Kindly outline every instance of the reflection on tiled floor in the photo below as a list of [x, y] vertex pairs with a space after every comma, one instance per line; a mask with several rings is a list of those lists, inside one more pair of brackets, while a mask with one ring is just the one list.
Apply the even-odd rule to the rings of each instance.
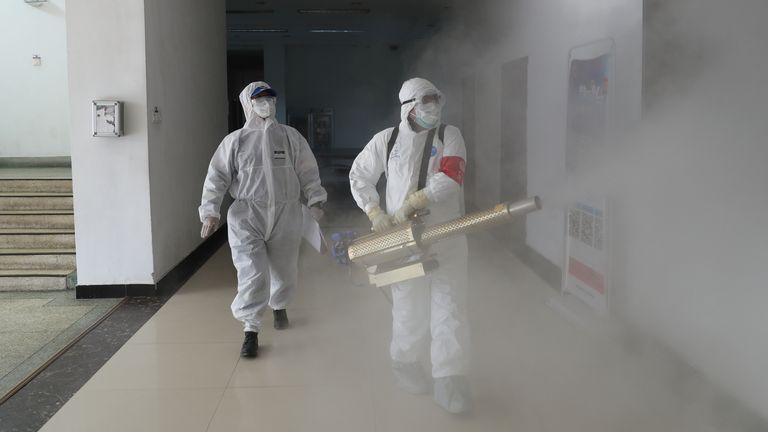
[[553, 291], [517, 260], [504, 253], [482, 253], [488, 242], [471, 242], [471, 319], [473, 338], [474, 368], [471, 376], [476, 408], [471, 416], [458, 417], [442, 412], [428, 396], [413, 396], [399, 391], [392, 383], [389, 366], [390, 305], [377, 289], [353, 285], [345, 269], [337, 268], [328, 258], [305, 253], [301, 271], [301, 289], [288, 314], [294, 327], [280, 333], [271, 328], [271, 313], [260, 336], [261, 348], [258, 359], [244, 360], [238, 357], [242, 334], [239, 324], [230, 317], [229, 305], [234, 294], [235, 277], [227, 247], [218, 252], [44, 427], [45, 432], [62, 431], [286, 431], [380, 432], [434, 431], [591, 431], [595, 432], [712, 431], [698, 401], [680, 393], [643, 362], [626, 353], [620, 346], [579, 329], [544, 304]]
[[59, 291], [55, 292], [0, 292], [0, 346], [2, 350], [0, 357], [0, 397], [9, 391], [104, 315], [119, 302], [115, 299], [75, 300], [75, 291]]

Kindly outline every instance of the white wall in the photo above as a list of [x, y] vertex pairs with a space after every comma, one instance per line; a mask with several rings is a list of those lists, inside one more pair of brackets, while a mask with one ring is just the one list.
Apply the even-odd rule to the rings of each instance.
[[[202, 185], [210, 158], [226, 132], [227, 105], [226, 96], [225, 13], [223, 0], [190, 2], [150, 0], [138, 2], [84, 0], [70, 3], [67, 13], [72, 154], [79, 285], [150, 284], [157, 282], [202, 242], [199, 236], [200, 223], [197, 214]], [[117, 99], [125, 102], [124, 136], [119, 138], [92, 138], [90, 101], [95, 99]], [[161, 111], [161, 123], [150, 123], [154, 106]]]
[[661, 69], [653, 70], [654, 86], [661, 89], [660, 98], [648, 109], [641, 129], [622, 140], [595, 176], [595, 183], [607, 184], [611, 195], [619, 197], [620, 217], [615, 218], [622, 261], [619, 272], [624, 310], [635, 325], [665, 342], [695, 367], [768, 419], [768, 338], [764, 335], [768, 324], [766, 282], [768, 278], [768, 168], [768, 122], [768, 29], [765, 25], [768, 3], [749, 0], [664, 0], [662, 26], [651, 28], [652, 36], [668, 37], [649, 54], [648, 61]]
[[[211, 156], [227, 132], [226, 61], [225, 0], [145, 0], [147, 72], [147, 103], [149, 119], [149, 176], [151, 197], [152, 245], [154, 260], [154, 280], [158, 281], [201, 243], [198, 212], [203, 182]], [[151, 110], [156, 106], [161, 111], [161, 123], [151, 124]]]
[[[0, 43], [2, 78], [0, 82], [0, 157], [68, 156], [70, 152], [68, 127], [69, 123], [65, 14], [65, 0], [51, 0], [40, 8], [29, 6], [20, 0], [14, 1], [7, 0], [0, 2], [0, 28], [2, 32]], [[42, 56], [42, 66], [32, 66], [32, 57], [36, 54]]]
[[500, 161], [501, 129], [506, 126], [501, 116], [501, 68], [504, 63], [524, 57], [529, 57], [528, 78], [527, 171], [528, 193], [542, 196], [544, 209], [527, 216], [527, 242], [532, 248], [557, 265], [562, 264], [564, 241], [564, 208], [568, 200], [565, 167], [566, 115], [569, 52], [572, 48], [605, 38], [612, 38], [616, 43], [615, 80], [611, 88], [614, 98], [613, 113], [617, 128], [623, 128], [638, 122], [641, 116], [642, 68], [642, 0], [622, 0], [613, 2], [560, 0], [542, 2], [534, 0], [498, 1], [488, 0], [463, 9], [454, 22], [445, 23], [437, 36], [427, 41], [418, 41], [409, 48], [406, 63], [407, 76], [422, 75], [434, 81], [448, 96], [445, 119], [460, 126], [461, 110], [461, 80], [469, 76], [474, 78], [476, 95], [475, 136], [465, 136], [466, 145], [475, 146], [476, 160], [467, 162], [467, 170], [475, 169], [477, 190], [471, 191], [478, 206], [491, 206], [500, 200]]
[[[70, 136], [72, 155], [78, 277], [80, 285], [119, 284], [144, 284], [153, 282], [153, 261], [150, 211], [147, 119], [144, 8], [143, 1], [99, 0], [81, 0], [68, 3], [66, 12], [69, 86]], [[91, 131], [91, 101], [98, 99], [117, 99], [125, 102], [124, 128], [125, 136], [118, 138], [93, 138]]]
[[[562, 264], [564, 241], [564, 208], [568, 200], [565, 169], [566, 116], [568, 82], [569, 52], [573, 47], [611, 37], [616, 43], [615, 78], [611, 88], [614, 103], [612, 112], [616, 128], [624, 128], [638, 122], [641, 116], [642, 66], [642, 0], [625, 0], [612, 2], [608, 5], [595, 1], [576, 2], [564, 0], [542, 2], [526, 1], [510, 2], [507, 10], [498, 11], [500, 16], [515, 17], [498, 46], [485, 53], [484, 64], [478, 70], [477, 90], [484, 95], [475, 118], [486, 123], [477, 125], [477, 135], [473, 141], [483, 149], [477, 152], [481, 159], [475, 162], [475, 166], [494, 167], [489, 169], [497, 169], [499, 157], [499, 132], [502, 126], [500, 90], [501, 86], [500, 65], [506, 62], [524, 56], [529, 56], [528, 83], [528, 125], [527, 134], [528, 190], [530, 195], [539, 194], [544, 201], [544, 209], [528, 216], [527, 229], [527, 241], [531, 247], [558, 266]], [[497, 176], [488, 186], [494, 191], [498, 190]]]
[[287, 45], [286, 50], [286, 81], [289, 92], [287, 99], [289, 113], [305, 114], [314, 108], [334, 108], [335, 148], [362, 149], [375, 133], [399, 122], [399, 102], [397, 98], [401, 83], [401, 57], [399, 52], [390, 50], [387, 46], [374, 44], [373, 45]]
[[[642, 64], [642, 1], [628, 0], [603, 6], [595, 2], [520, 2], [513, 29], [497, 52], [499, 62], [522, 55], [530, 55], [528, 129], [528, 190], [543, 197], [545, 210], [528, 217], [528, 243], [555, 264], [561, 264], [563, 231], [562, 207], [572, 191], [589, 190], [608, 196], [612, 204], [612, 309], [639, 330], [660, 341], [726, 391], [768, 418], [768, 344], [763, 334], [766, 326], [768, 238], [765, 222], [768, 218], [766, 121], [768, 61], [768, 31], [763, 23], [768, 4], [749, 0], [732, 2], [680, 0], [666, 11], [665, 24], [674, 27], [674, 37], [659, 50], [671, 50], [692, 64], [675, 67], [685, 75], [675, 78], [686, 86], [675, 89], [666, 69], [655, 71], [663, 89], [661, 100], [640, 123]], [[576, 184], [565, 184], [564, 157], [568, 48], [609, 35], [616, 41], [616, 65], [612, 113], [615, 131], [606, 157], [594, 160], [589, 175], [568, 179]], [[480, 85], [496, 88], [498, 62], [490, 62], [480, 69]], [[492, 91], [485, 91], [489, 105], [476, 116], [493, 124], [500, 107]], [[497, 166], [492, 156], [485, 162]]]
[[[563, 256], [563, 207], [573, 190], [592, 190], [611, 199], [612, 311], [639, 330], [664, 344], [722, 388], [768, 419], [768, 345], [765, 341], [768, 268], [768, 231], [764, 225], [768, 217], [767, 171], [768, 101], [768, 31], [764, 24], [768, 3], [743, 0], [732, 2], [691, 0], [661, 1], [664, 5], [673, 4], [657, 31], [673, 33], [674, 37], [657, 46], [667, 57], [656, 63], [657, 99], [650, 112], [640, 121], [642, 89], [642, 1], [634, 0], [611, 2], [561, 0], [548, 2], [521, 0], [494, 7], [478, 36], [465, 31], [468, 41], [460, 41], [447, 32], [426, 51], [419, 70], [436, 74], [447, 67], [434, 68], [435, 52], [453, 52], [448, 63], [458, 74], [473, 73], [477, 84], [476, 135], [467, 140], [476, 144], [480, 202], [490, 204], [498, 195], [498, 131], [504, 126], [500, 115], [500, 65], [511, 59], [529, 55], [528, 132], [528, 191], [542, 197], [545, 209], [528, 217], [528, 243], [558, 266]], [[617, 42], [612, 114], [618, 134], [612, 137], [607, 153], [591, 162], [590, 174], [566, 180], [565, 155], [568, 52], [571, 47], [609, 36]]]

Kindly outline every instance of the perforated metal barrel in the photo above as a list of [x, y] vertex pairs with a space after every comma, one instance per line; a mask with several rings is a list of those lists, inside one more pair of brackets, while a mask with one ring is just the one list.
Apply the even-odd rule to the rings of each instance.
[[512, 203], [505, 203], [499, 204], [493, 208], [485, 211], [474, 213], [443, 223], [426, 228], [420, 238], [421, 243], [426, 247], [442, 240], [456, 235], [469, 233], [485, 229], [497, 225], [509, 222], [515, 218], [541, 208], [540, 200], [538, 196]]
[[359, 238], [353, 244], [348, 247], [348, 256], [351, 261], [368, 265], [375, 265], [412, 255], [419, 252], [417, 228], [412, 223], [408, 223], [407, 225], [379, 233], [373, 234]]

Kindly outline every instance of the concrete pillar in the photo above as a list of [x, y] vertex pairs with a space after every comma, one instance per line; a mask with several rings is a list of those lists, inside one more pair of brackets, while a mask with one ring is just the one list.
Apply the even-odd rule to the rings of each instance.
[[[78, 286], [153, 285], [159, 281], [201, 243], [197, 210], [208, 161], [226, 132], [225, 0], [210, 0], [195, 6], [181, 0], [80, 0], [67, 3], [66, 18], [69, 67], [70, 135], [72, 156], [78, 279]], [[91, 133], [91, 100], [122, 100], [124, 104], [124, 136], [116, 138], [93, 137]], [[152, 116], [156, 106], [160, 116]]]

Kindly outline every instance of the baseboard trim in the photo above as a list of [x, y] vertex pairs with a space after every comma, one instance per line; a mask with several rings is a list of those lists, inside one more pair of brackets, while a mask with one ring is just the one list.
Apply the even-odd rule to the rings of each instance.
[[76, 288], [76, 299], [117, 298], [139, 296], [153, 296], [156, 290], [156, 286], [152, 284], [131, 284], [127, 285], [78, 285]]
[[156, 295], [163, 296], [171, 296], [187, 281], [227, 242], [227, 226], [225, 224], [220, 228], [189, 255], [170, 271], [156, 284]]
[[530, 268], [552, 288], [559, 291], [562, 283], [562, 270], [556, 265], [528, 245], [524, 244], [517, 248], [513, 252], [516, 257]]
[[226, 226], [222, 226], [217, 232], [207, 239], [155, 284], [129, 284], [107, 285], [77, 285], [76, 290], [76, 299], [137, 297], [168, 297], [174, 294], [190, 277], [196, 273], [227, 240], [227, 231]]

